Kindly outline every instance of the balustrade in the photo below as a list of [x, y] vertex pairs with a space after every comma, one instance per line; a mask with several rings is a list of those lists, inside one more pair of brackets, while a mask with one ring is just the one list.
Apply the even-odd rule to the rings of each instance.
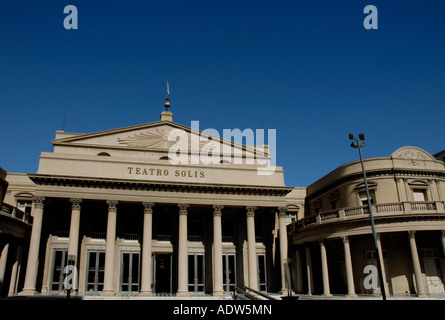
[[[418, 214], [423, 212], [428, 213], [445, 213], [443, 209], [445, 206], [445, 202], [423, 201], [410, 201], [408, 202], [402, 202], [378, 204], [372, 205], [373, 213], [377, 215], [396, 214]], [[369, 216], [369, 210], [368, 206], [356, 206], [358, 207], [353, 207], [337, 209], [321, 212], [317, 215], [315, 215], [299, 220], [288, 226], [288, 231], [295, 231], [310, 225], [324, 223], [327, 221], [332, 222], [338, 220], [359, 218], [362, 216]]]

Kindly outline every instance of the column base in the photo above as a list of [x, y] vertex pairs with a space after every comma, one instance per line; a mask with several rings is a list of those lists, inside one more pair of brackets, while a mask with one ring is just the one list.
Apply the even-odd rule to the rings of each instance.
[[191, 294], [187, 291], [177, 291], [176, 294], [177, 297], [189, 297], [190, 295]]
[[24, 289], [19, 293], [16, 295], [21, 296], [34, 296], [38, 294], [38, 292], [34, 289]]
[[325, 297], [329, 297], [334, 296], [330, 293], [323, 293], [322, 295]]
[[141, 296], [150, 297], [154, 296], [153, 292], [151, 291], [143, 291], [139, 292], [138, 296]]
[[358, 295], [354, 293], [354, 294], [351, 293], [350, 295], [349, 292], [346, 296], [346, 297], [351, 298], [357, 298], [358, 296]]
[[225, 294], [225, 292], [223, 291], [214, 291], [212, 294], [212, 296], [224, 296]]

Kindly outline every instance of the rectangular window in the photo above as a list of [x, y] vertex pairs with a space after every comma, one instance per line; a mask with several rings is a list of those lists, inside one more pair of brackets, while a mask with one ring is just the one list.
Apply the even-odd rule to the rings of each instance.
[[101, 292], [103, 289], [104, 281], [105, 259], [105, 251], [89, 251], [88, 254], [87, 282], [87, 292]]
[[[362, 206], [364, 206], [368, 205], [368, 200], [367, 196], [366, 191], [363, 191], [359, 193], [359, 195], [360, 201]], [[375, 203], [375, 190], [369, 190], [369, 193], [371, 205]]]
[[205, 288], [205, 271], [204, 273], [205, 268], [204, 253], [198, 253], [194, 254], [188, 254], [188, 284], [190, 292], [203, 292]]
[[67, 264], [67, 249], [55, 249], [53, 253], [53, 257], [54, 259], [52, 268], [51, 289], [53, 291], [62, 291], [63, 289], [63, 282], [64, 276], [63, 271], [65, 267]]
[[223, 257], [223, 273], [224, 289], [226, 292], [230, 292], [235, 290], [236, 280], [236, 273], [235, 254], [224, 254]]
[[264, 254], [257, 254], [258, 277], [258, 287], [260, 291], [267, 291], [267, 285], [266, 266], [266, 255]]
[[296, 214], [288, 214], [290, 215], [286, 215], [286, 224], [288, 224], [296, 222], [297, 218]]
[[17, 203], [17, 208], [26, 213], [31, 213], [32, 207], [32, 201], [20, 200], [18, 200]]
[[121, 291], [126, 292], [139, 292], [140, 263], [140, 256], [139, 252], [123, 252], [121, 255]]

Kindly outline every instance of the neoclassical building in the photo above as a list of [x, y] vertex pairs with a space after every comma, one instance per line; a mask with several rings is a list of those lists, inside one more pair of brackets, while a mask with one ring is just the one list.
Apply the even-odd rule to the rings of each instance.
[[[64, 294], [64, 270], [67, 265], [74, 265], [77, 270], [77, 294], [82, 296], [95, 295], [113, 296], [126, 295], [148, 296], [162, 294], [185, 296], [204, 293], [219, 296], [232, 292], [235, 286], [246, 286], [263, 291], [278, 292], [285, 290], [284, 270], [288, 251], [286, 224], [304, 208], [305, 188], [285, 187], [282, 167], [271, 167], [267, 146], [248, 146], [205, 134], [173, 121], [173, 113], [163, 110], [160, 121], [106, 131], [84, 134], [56, 131], [52, 152], [41, 152], [38, 173], [8, 173], [7, 178], [9, 184], [5, 202], [15, 206], [20, 203], [30, 209], [33, 221], [30, 235], [29, 248], [23, 258], [26, 266], [22, 281], [9, 295]], [[213, 161], [204, 163], [200, 156], [204, 152]], [[198, 147], [188, 143], [198, 136]], [[260, 159], [262, 164], [249, 162], [248, 159]], [[175, 163], [175, 155], [180, 155], [182, 162]], [[214, 160], [222, 149], [221, 159]], [[262, 168], [270, 172], [259, 174]]]
[[[365, 159], [364, 163], [367, 175], [373, 214], [376, 228], [378, 249], [383, 260], [384, 278], [386, 293], [392, 295], [427, 295], [444, 294], [445, 272], [445, 173], [444, 162], [438, 160], [424, 150], [414, 147], [402, 147], [387, 157]], [[355, 161], [341, 166], [307, 187], [306, 209], [296, 222], [288, 225], [290, 255], [295, 260], [295, 291], [299, 293], [328, 295], [341, 294], [352, 296], [359, 294], [375, 294], [380, 292], [380, 288], [365, 286], [366, 265], [376, 265], [376, 253], [371, 231], [368, 204], [360, 161]]]

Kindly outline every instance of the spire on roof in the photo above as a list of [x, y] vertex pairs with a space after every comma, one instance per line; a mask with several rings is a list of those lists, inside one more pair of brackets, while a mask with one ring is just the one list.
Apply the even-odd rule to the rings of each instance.
[[168, 110], [168, 109], [170, 106], [169, 93], [170, 95], [169, 85], [168, 78], [167, 81], [167, 97], [166, 97], [164, 106], [166, 109], [167, 112]]
[[167, 96], [164, 103], [165, 111], [161, 112], [161, 121], [172, 121], [173, 117], [173, 115], [168, 109], [170, 106], [169, 94], [170, 94], [168, 78], [167, 80], [167, 87], [166, 85], [167, 91]]

